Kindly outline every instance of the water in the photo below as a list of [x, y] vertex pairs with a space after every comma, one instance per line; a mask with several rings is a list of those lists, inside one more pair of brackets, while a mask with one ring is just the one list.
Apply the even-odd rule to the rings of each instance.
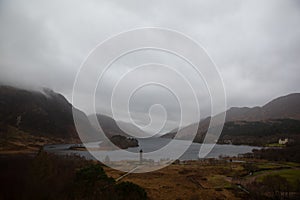
[[[205, 158], [217, 158], [221, 156], [236, 156], [240, 154], [251, 152], [254, 149], [260, 149], [260, 147], [249, 146], [243, 145], [222, 145], [216, 144], [210, 153]], [[125, 151], [137, 153], [142, 149], [144, 153], [151, 152], [159, 149], [163, 147], [171, 141], [171, 139], [161, 138], [153, 138], [149, 139], [139, 139], [139, 147], [130, 148]], [[48, 145], [43, 148], [47, 151], [52, 152], [63, 155], [68, 154], [77, 154], [82, 156], [88, 159], [96, 159], [87, 151], [79, 151], [69, 150], [69, 147], [73, 144], [61, 144], [57, 145]], [[199, 157], [199, 149], [203, 144], [196, 143], [192, 143], [185, 153], [181, 156], [179, 160], [197, 160]], [[124, 154], [124, 150], [118, 151], [111, 151], [108, 156], [116, 160], [135, 160], [138, 158], [138, 154]], [[189, 145], [189, 142], [180, 140], [172, 140], [179, 147], [172, 150], [175, 155], [178, 148], [178, 152], [180, 148]], [[92, 143], [88, 144], [88, 147], [99, 147], [99, 142], [96, 143]], [[93, 151], [94, 156], [100, 157], [102, 152], [98, 151]], [[166, 156], [160, 155], [160, 159], [162, 157], [167, 159], [171, 157], [166, 154]], [[101, 159], [104, 160], [103, 154]]]

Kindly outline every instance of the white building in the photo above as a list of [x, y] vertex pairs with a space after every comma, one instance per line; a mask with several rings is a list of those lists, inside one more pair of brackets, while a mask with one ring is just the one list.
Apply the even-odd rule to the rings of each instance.
[[280, 138], [278, 142], [280, 145], [284, 145], [288, 143], [288, 138], [282, 139]]

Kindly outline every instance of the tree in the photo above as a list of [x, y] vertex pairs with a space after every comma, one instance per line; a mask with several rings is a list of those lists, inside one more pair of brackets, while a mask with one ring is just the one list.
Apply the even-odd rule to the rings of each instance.
[[76, 173], [74, 189], [73, 188], [76, 199], [91, 199], [89, 200], [99, 199], [99, 197], [102, 197], [102, 199], [109, 199], [109, 192], [113, 187], [115, 182], [113, 178], [108, 177], [102, 167], [98, 164], [93, 164], [95, 165], [90, 165], [81, 169]]
[[146, 200], [147, 198], [147, 194], [144, 189], [133, 183], [129, 182], [122, 182], [118, 184], [117, 184], [115, 188], [116, 192], [118, 197], [116, 198], [119, 200], [126, 200], [128, 199], [133, 200]]

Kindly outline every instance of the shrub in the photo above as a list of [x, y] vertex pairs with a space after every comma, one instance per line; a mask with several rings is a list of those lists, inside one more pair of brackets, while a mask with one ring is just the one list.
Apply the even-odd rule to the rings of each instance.
[[147, 198], [147, 194], [144, 189], [137, 185], [133, 183], [129, 182], [121, 182], [115, 186], [116, 193], [118, 197], [116, 198], [119, 200], [146, 200]]

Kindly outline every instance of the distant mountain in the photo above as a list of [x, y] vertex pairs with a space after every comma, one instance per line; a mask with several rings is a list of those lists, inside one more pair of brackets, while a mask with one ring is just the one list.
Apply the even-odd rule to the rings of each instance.
[[290, 94], [286, 96], [279, 97], [272, 101], [262, 107], [265, 119], [271, 119], [286, 118], [300, 120], [300, 93], [293, 93], [295, 94]]
[[[115, 135], [119, 135], [127, 137], [138, 136], [148, 135], [145, 132], [136, 126], [130, 123], [125, 122], [121, 121], [116, 122], [114, 119], [108, 116], [104, 115], [97, 114], [97, 117], [99, 124], [104, 132], [108, 137], [111, 137]], [[91, 117], [90, 115], [89, 117], [90, 121], [94, 128], [97, 128], [97, 125], [92, 122]], [[119, 126], [119, 124], [122, 128], [122, 130]]]
[[[290, 137], [291, 135], [300, 134], [300, 93], [294, 93], [274, 99], [262, 107], [255, 107], [251, 108], [245, 107], [241, 108], [233, 107], [226, 111], [226, 118], [223, 130], [218, 142], [221, 143], [225, 143], [230, 142], [238, 144], [262, 145], [257, 143], [270, 142], [275, 142], [280, 137]], [[161, 137], [170, 138], [174, 138], [176, 136], [177, 139], [186, 139], [191, 134], [191, 130], [196, 128], [194, 127], [198, 125], [197, 134], [194, 140], [196, 142], [203, 142], [210, 122], [210, 116], [196, 124], [194, 124], [181, 128], [180, 135], [175, 135], [177, 131], [173, 131]]]
[[284, 118], [300, 120], [300, 93], [294, 93], [286, 96], [283, 96], [275, 99], [265, 105], [261, 107], [257, 107], [251, 108], [246, 107], [240, 108], [234, 107], [230, 109], [226, 112], [226, 121], [259, 121], [273, 119], [286, 119]]

